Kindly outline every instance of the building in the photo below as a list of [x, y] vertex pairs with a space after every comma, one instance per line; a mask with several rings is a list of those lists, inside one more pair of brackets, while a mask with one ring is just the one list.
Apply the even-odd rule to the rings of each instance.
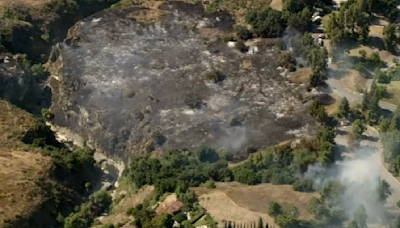
[[177, 200], [171, 203], [160, 203], [160, 204], [156, 209], [155, 211], [157, 216], [163, 213], [173, 213], [180, 210], [184, 205], [182, 202]]

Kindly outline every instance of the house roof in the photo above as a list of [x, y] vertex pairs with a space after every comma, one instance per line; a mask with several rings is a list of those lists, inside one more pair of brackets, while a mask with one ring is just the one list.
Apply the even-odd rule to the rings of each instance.
[[176, 201], [174, 202], [169, 204], [161, 203], [155, 211], [157, 215], [159, 215], [163, 213], [172, 213], [177, 211], [183, 207], [185, 205], [180, 201]]

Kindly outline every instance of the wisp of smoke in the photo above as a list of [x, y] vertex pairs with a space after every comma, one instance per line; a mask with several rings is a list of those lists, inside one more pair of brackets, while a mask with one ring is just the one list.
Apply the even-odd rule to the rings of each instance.
[[351, 219], [354, 212], [359, 205], [363, 204], [366, 208], [369, 219], [378, 219], [382, 216], [384, 211], [382, 206], [376, 204], [377, 201], [379, 184], [380, 179], [379, 158], [372, 148], [360, 148], [355, 151], [355, 157], [336, 162], [334, 165], [328, 168], [324, 168], [318, 163], [310, 166], [305, 176], [305, 177], [313, 180], [316, 189], [320, 189], [322, 186], [325, 180], [330, 179], [340, 181], [345, 188], [345, 193], [341, 196], [340, 205], [347, 213], [348, 217]]

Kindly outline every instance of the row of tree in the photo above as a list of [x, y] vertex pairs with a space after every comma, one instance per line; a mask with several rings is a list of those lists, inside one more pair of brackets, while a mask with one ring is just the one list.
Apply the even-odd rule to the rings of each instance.
[[236, 224], [236, 222], [225, 221], [224, 224], [225, 225], [221, 228], [271, 228], [273, 227], [267, 224], [269, 223], [265, 223], [265, 226], [263, 219], [260, 217], [257, 223], [255, 222], [254, 222], [250, 224], [246, 224], [240, 223]]

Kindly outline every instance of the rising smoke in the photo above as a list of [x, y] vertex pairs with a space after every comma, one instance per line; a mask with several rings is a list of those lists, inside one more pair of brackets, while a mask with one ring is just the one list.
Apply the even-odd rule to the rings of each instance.
[[320, 164], [315, 164], [309, 167], [306, 177], [312, 179], [317, 190], [321, 189], [324, 184], [327, 180], [334, 180], [339, 181], [345, 187], [345, 191], [340, 197], [338, 206], [344, 209], [349, 219], [352, 219], [354, 211], [361, 205], [365, 206], [368, 217], [368, 223], [372, 224], [381, 223], [384, 218], [386, 218], [386, 212], [383, 203], [379, 202], [379, 187], [381, 182], [380, 175], [380, 160], [379, 155], [372, 147], [361, 147], [354, 150], [354, 157], [349, 157], [337, 162], [329, 168], [325, 168]]

